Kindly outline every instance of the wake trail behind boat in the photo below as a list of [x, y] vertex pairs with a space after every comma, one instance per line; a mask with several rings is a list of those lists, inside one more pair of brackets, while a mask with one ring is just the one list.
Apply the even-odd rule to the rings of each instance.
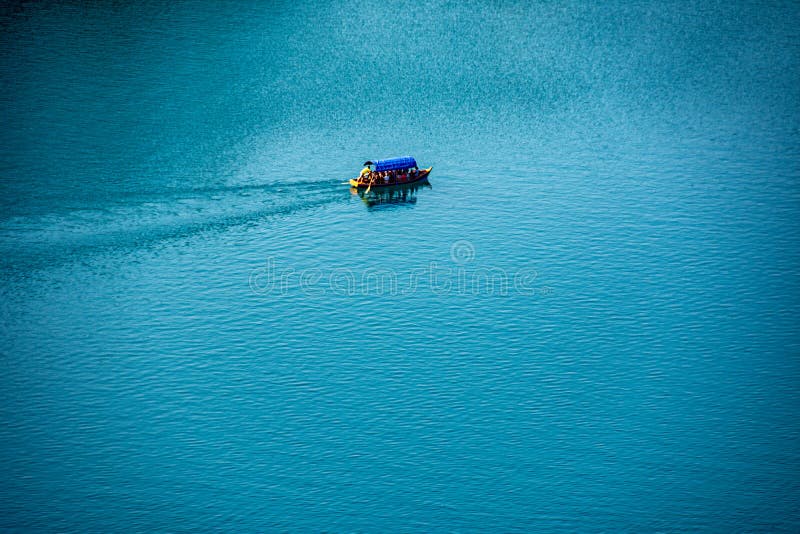
[[169, 192], [159, 197], [149, 196], [128, 197], [101, 208], [66, 208], [62, 211], [38, 216], [14, 217], [0, 223], [0, 272], [4, 276], [33, 269], [45, 268], [82, 258], [89, 254], [102, 252], [127, 251], [174, 239], [189, 238], [201, 233], [218, 233], [237, 226], [252, 224], [346, 199], [337, 180], [307, 180], [296, 182], [278, 182], [192, 189]]

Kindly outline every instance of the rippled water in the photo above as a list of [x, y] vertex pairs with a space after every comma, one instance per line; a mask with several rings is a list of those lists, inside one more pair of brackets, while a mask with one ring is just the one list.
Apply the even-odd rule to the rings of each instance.
[[[0, 311], [2, 315], [0, 403], [0, 527], [28, 530], [113, 531], [229, 528], [238, 531], [627, 530], [790, 530], [800, 529], [800, 337], [797, 329], [800, 249], [800, 9], [792, 3], [394, 3], [365, 1], [337, 3], [266, 3], [9, 4], [0, 8]], [[407, 154], [433, 169], [430, 187], [363, 199], [341, 184], [367, 159]]]

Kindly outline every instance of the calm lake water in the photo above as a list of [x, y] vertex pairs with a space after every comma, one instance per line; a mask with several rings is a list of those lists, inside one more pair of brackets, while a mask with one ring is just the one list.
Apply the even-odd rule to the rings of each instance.
[[[232, 529], [238, 531], [681, 531], [800, 530], [800, 8], [796, 3], [754, 2], [434, 2], [422, 4], [348, 0], [341, 2], [14, 3], [0, 6], [0, 362], [0, 529], [88, 532]], [[367, 159], [408, 155], [432, 170], [430, 187], [364, 200], [343, 184]]]

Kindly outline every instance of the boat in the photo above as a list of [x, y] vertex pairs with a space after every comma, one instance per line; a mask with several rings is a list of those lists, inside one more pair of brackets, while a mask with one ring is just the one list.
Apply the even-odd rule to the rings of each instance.
[[349, 183], [351, 187], [367, 190], [405, 185], [417, 183], [418, 184], [426, 183], [432, 167], [425, 169], [419, 169], [416, 160], [408, 156], [364, 162], [365, 167], [358, 178], [350, 179]]

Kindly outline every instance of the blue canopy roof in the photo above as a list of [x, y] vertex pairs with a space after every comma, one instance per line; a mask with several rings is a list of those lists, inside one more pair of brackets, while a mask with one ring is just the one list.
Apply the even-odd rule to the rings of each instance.
[[415, 160], [413, 157], [397, 157], [399, 158], [394, 158], [379, 160], [375, 161], [375, 171], [380, 172], [394, 170], [405, 169], [418, 166]]

